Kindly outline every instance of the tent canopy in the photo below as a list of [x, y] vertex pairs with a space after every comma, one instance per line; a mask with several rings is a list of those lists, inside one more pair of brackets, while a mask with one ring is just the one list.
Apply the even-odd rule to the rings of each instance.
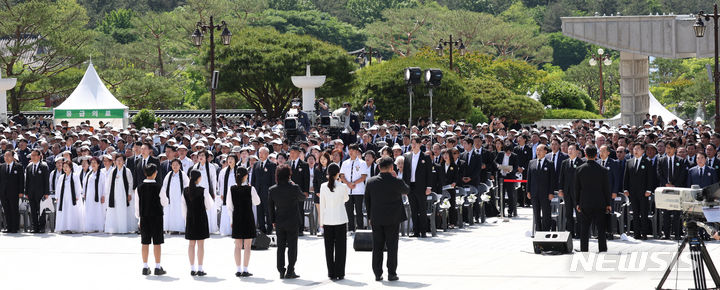
[[112, 124], [115, 128], [123, 128], [127, 126], [128, 112], [128, 107], [117, 100], [107, 88], [99, 77], [91, 62], [90, 63], [83, 78], [77, 87], [65, 101], [54, 109], [54, 114], [55, 124], [64, 121], [68, 121], [71, 126], [76, 125], [86, 120], [90, 120], [94, 126], [101, 121]]
[[[665, 108], [654, 96], [650, 91], [649, 94], [649, 111], [648, 111], [650, 115], [656, 115], [661, 116], [666, 125], [668, 123], [672, 120], [676, 119], [679, 126], [684, 124], [684, 120], [680, 118]], [[617, 115], [610, 119], [613, 120], [621, 118], [621, 114], [617, 114]]]

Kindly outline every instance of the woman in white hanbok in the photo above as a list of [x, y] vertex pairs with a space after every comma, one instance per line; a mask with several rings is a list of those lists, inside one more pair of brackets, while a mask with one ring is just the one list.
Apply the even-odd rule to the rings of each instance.
[[217, 194], [221, 196], [222, 202], [220, 221], [220, 235], [232, 235], [232, 230], [231, 226], [232, 222], [232, 218], [227, 208], [227, 196], [229, 191], [232, 186], [236, 185], [235, 177], [236, 171], [237, 157], [235, 154], [227, 155], [226, 162], [227, 166], [220, 171], [217, 189]]
[[102, 232], [104, 229], [106, 212], [103, 200], [105, 185], [105, 176], [101, 171], [99, 158], [95, 157], [90, 160], [91, 171], [86, 174], [83, 185], [85, 201], [85, 209], [84, 230], [87, 232]]
[[79, 175], [73, 171], [73, 163], [69, 160], [63, 161], [62, 170], [63, 174], [59, 177], [56, 186], [57, 210], [55, 231], [62, 233], [83, 232], [83, 218], [84, 208], [82, 198], [82, 185], [79, 179]]
[[132, 198], [132, 191], [133, 179], [131, 171], [125, 165], [125, 157], [121, 154], [115, 154], [114, 159], [115, 167], [106, 172], [104, 199], [100, 202], [107, 203], [107, 208], [105, 226], [105, 233], [130, 233], [136, 231], [138, 226], [134, 213], [134, 202], [131, 202]]
[[59, 188], [56, 190], [56, 188], [55, 188], [58, 183], [59, 178], [61, 177], [63, 173], [63, 168], [62, 170], [64, 158], [63, 158], [59, 156], [55, 159], [55, 169], [50, 172], [49, 174], [49, 178], [50, 194], [54, 195], [57, 190], [58, 193], [59, 192]]
[[215, 193], [216, 189], [215, 184], [217, 181], [217, 172], [214, 166], [211, 165], [208, 161], [208, 151], [202, 151], [197, 154], [198, 163], [193, 166], [192, 169], [199, 170], [202, 176], [199, 186], [204, 188], [206, 193], [209, 193], [214, 202], [212, 207], [207, 211], [210, 235], [218, 232], [218, 210], [217, 203], [218, 194]]
[[185, 220], [182, 215], [183, 190], [189, 186], [189, 178], [182, 170], [183, 166], [182, 161], [178, 159], [171, 160], [171, 171], [164, 177], [161, 190], [161, 193], [164, 193], [168, 196], [169, 202], [168, 206], [164, 209], [164, 231], [185, 233]]

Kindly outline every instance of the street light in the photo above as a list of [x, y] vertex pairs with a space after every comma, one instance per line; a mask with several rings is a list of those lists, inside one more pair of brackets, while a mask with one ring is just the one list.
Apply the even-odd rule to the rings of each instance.
[[444, 41], [442, 38], [435, 49], [439, 56], [443, 56], [444, 46], [449, 46], [450, 70], [453, 70], [453, 49], [456, 45], [458, 50], [459, 50], [460, 56], [465, 56], [466, 48], [461, 38], [453, 42], [453, 37], [451, 33], [449, 41]]
[[210, 50], [210, 69], [211, 83], [210, 87], [211, 97], [211, 126], [213, 133], [217, 132], [216, 109], [216, 99], [215, 94], [219, 73], [215, 71], [215, 49], [214, 32], [222, 30], [221, 39], [223, 45], [229, 45], [232, 37], [232, 33], [229, 30], [225, 21], [221, 21], [221, 24], [215, 25], [212, 15], [209, 19], [209, 24], [205, 24], [201, 21], [196, 24], [196, 28], [191, 37], [192, 43], [197, 47], [201, 47], [204, 37], [204, 33], [209, 32]]
[[[603, 65], [610, 66], [612, 62], [610, 54], [605, 54], [605, 51], [601, 48], [597, 49], [597, 54], [593, 54], [588, 62], [592, 66], [598, 65], [599, 69], [600, 83], [599, 81], [600, 93], [598, 104], [600, 114], [603, 114], [604, 112], [603, 102], [604, 92], [603, 76], [602, 69]], [[597, 64], [602, 63], [601, 66]]]
[[697, 16], [697, 20], [693, 26], [696, 37], [704, 37], [706, 27], [702, 19], [703, 18], [708, 21], [712, 18], [714, 22], [714, 71], [713, 76], [715, 88], [715, 114], [714, 123], [716, 133], [720, 128], [720, 75], [718, 71], [719, 70], [718, 41], [718, 21], [719, 17], [717, 4], [714, 4], [714, 10], [713, 14], [707, 14], [702, 11], [699, 12]]

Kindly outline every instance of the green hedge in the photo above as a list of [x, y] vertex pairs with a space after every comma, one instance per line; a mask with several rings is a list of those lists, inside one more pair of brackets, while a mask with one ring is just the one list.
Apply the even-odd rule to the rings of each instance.
[[545, 111], [544, 119], [604, 119], [604, 117], [598, 114], [582, 110], [574, 109], [552, 109]]
[[483, 123], [484, 123], [488, 122], [488, 118], [484, 115], [481, 109], [477, 107], [473, 107], [467, 119], [467, 122], [472, 124]]

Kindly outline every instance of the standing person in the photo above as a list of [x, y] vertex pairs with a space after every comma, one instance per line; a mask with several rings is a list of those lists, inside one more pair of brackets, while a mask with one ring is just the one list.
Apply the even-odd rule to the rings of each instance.
[[135, 160], [135, 166], [133, 170], [133, 181], [134, 179], [133, 189], [136, 189], [143, 181], [144, 177], [144, 171], [145, 167], [149, 164], [155, 164], [157, 169], [160, 166], [160, 162], [158, 158], [151, 155], [153, 152], [153, 146], [148, 143], [142, 143], [140, 153], [141, 151], [141, 155]]
[[368, 122], [370, 126], [374, 125], [375, 120], [375, 116], [376, 106], [375, 106], [373, 98], [369, 98], [366, 102], [363, 107], [364, 111], [364, 121]]
[[432, 174], [432, 163], [430, 157], [421, 152], [420, 147], [422, 143], [422, 139], [417, 136], [413, 136], [411, 143], [411, 152], [404, 153], [404, 163], [402, 180], [409, 186], [410, 190], [408, 197], [410, 202], [413, 225], [413, 229], [414, 235], [411, 237], [426, 238], [426, 233], [428, 229], [426, 216], [427, 208], [426, 196], [430, 194], [432, 190], [433, 181]]
[[230, 188], [236, 184], [236, 173], [237, 155], [233, 154], [227, 155], [226, 162], [227, 166], [219, 172], [218, 188], [217, 193], [221, 196], [222, 200], [220, 227], [220, 234], [226, 236], [232, 234], [232, 227], [231, 229], [232, 220], [227, 207], [227, 196]]
[[718, 182], [718, 177], [717, 173], [715, 169], [706, 165], [707, 156], [705, 152], [698, 152], [696, 155], [696, 161], [697, 165], [689, 169], [688, 178], [687, 184], [691, 186], [693, 185], [697, 185], [701, 188], [705, 187]]
[[269, 194], [269, 188], [275, 184], [276, 176], [276, 164], [268, 160], [269, 150], [267, 147], [261, 147], [258, 151], [259, 160], [254, 165], [252, 171], [251, 185], [256, 189], [261, 200], [261, 202], [257, 208], [257, 221], [259, 229], [266, 234], [270, 234], [272, 231], [272, 224], [270, 221]]
[[208, 151], [204, 150], [197, 153], [198, 163], [191, 168], [199, 171], [202, 175], [202, 177], [199, 186], [203, 188], [211, 197], [214, 201], [211, 208], [207, 212], [209, 231], [210, 233], [214, 233], [218, 232], [217, 209], [215, 201], [218, 197], [215, 191], [216, 190], [215, 185], [217, 181], [217, 172], [209, 160], [209, 155]]
[[[208, 212], [213, 206], [214, 202], [208, 191], [200, 186], [202, 177], [202, 173], [197, 170], [190, 170], [189, 187], [185, 188], [183, 193], [182, 212], [186, 222], [185, 239], [189, 240], [188, 253], [189, 259], [191, 266], [191, 276], [205, 276], [206, 274], [203, 269], [204, 249], [204, 240], [209, 238]], [[195, 264], [196, 254], [198, 263], [199, 264]], [[196, 249], [197, 244], [197, 253]]]
[[[306, 197], [306, 199], [309, 195], [310, 181], [310, 169], [308, 163], [304, 161], [299, 158], [301, 154], [299, 146], [295, 145], [290, 146], [289, 159], [286, 163], [291, 167], [292, 171], [291, 178], [294, 184], [298, 185]], [[303, 236], [304, 224], [304, 217], [299, 220], [299, 236]], [[302, 216], [304, 212], [304, 200], [298, 202], [298, 209]]]
[[[528, 137], [525, 135], [519, 135], [516, 139], [518, 143], [513, 152], [518, 156], [518, 170], [522, 175], [522, 179], [527, 179], [527, 170], [529, 162], [532, 159], [533, 151], [531, 146], [527, 144]], [[522, 192], [527, 192], [525, 183], [521, 183], [521, 190], [518, 191], [518, 204], [523, 207], [527, 205], [528, 203], [525, 196]]]
[[360, 158], [361, 153], [357, 144], [352, 144], [348, 147], [350, 158], [343, 163], [340, 172], [340, 180], [349, 187], [350, 200], [345, 204], [348, 218], [349, 218], [348, 230], [353, 232], [357, 229], [364, 229], [363, 214], [363, 198], [365, 191], [365, 181], [368, 175], [368, 168], [366, 162]]
[[557, 182], [555, 175], [554, 166], [551, 160], [544, 159], [548, 151], [546, 145], [540, 143], [536, 150], [537, 158], [530, 161], [528, 167], [527, 186], [528, 190], [527, 197], [531, 200], [536, 231], [549, 231], [551, 227], [551, 214], [550, 203], [554, 196], [554, 192]]
[[393, 160], [389, 157], [382, 157], [379, 162], [380, 174], [369, 179], [367, 183], [367, 191], [369, 193], [365, 195], [365, 202], [369, 219], [372, 226], [373, 240], [372, 266], [376, 281], [381, 281], [383, 272], [382, 268], [383, 256], [383, 249], [387, 248], [387, 254], [388, 281], [395, 281], [399, 279], [396, 272], [397, 266], [398, 241], [399, 237], [399, 224], [406, 219], [402, 199], [402, 195], [408, 194], [410, 190], [406, 183], [396, 178], [392, 175], [393, 167]]
[[[237, 268], [236, 277], [247, 277], [252, 276], [248, 269], [252, 243], [252, 239], [256, 237], [256, 233], [255, 220], [253, 214], [253, 206], [260, 205], [260, 199], [255, 189], [248, 184], [248, 169], [239, 166], [234, 177], [236, 185], [231, 186], [227, 195], [227, 208], [232, 219], [232, 237], [235, 241], [235, 246], [234, 255]], [[243, 259], [241, 252], [244, 252], [244, 259]]]
[[646, 232], [647, 225], [649, 225], [648, 214], [648, 198], [652, 193], [652, 188], [655, 181], [656, 172], [652, 170], [652, 162], [643, 156], [645, 152], [643, 145], [639, 143], [632, 145], [634, 157], [627, 162], [626, 165], [623, 184], [624, 188], [624, 196], [629, 197], [633, 213], [633, 226], [635, 239], [647, 239]]
[[23, 197], [24, 187], [24, 177], [22, 165], [15, 159], [12, 151], [6, 151], [4, 154], [4, 158], [5, 164], [2, 164], [2, 170], [0, 170], [0, 202], [4, 210], [7, 227], [4, 233], [17, 233], [19, 229], [19, 198]]
[[[513, 145], [502, 145], [502, 151], [495, 160], [498, 165], [509, 166], [511, 170], [499, 170], [502, 179], [515, 179], [518, 168], [518, 156], [513, 151]], [[508, 196], [508, 217], [517, 217], [517, 196], [515, 192], [515, 183], [504, 182], [503, 187], [504, 194]]]
[[606, 252], [607, 248], [606, 235], [604, 235], [607, 221], [606, 214], [611, 211], [611, 191], [608, 179], [609, 170], [596, 162], [594, 162], [597, 156], [597, 147], [590, 146], [585, 149], [585, 153], [588, 161], [577, 169], [575, 189], [577, 199], [576, 211], [580, 213], [581, 225], [580, 235], [581, 237], [581, 252], [587, 252], [590, 233], [590, 227], [593, 223], [597, 226], [599, 252]]
[[91, 171], [86, 174], [83, 185], [85, 201], [85, 209], [84, 230], [87, 232], [102, 232], [105, 224], [105, 206], [102, 202], [101, 197], [105, 195], [105, 175], [101, 173], [100, 164], [100, 159], [97, 157], [92, 157], [90, 161]]
[[48, 166], [42, 159], [42, 151], [36, 148], [31, 151], [30, 158], [30, 163], [25, 170], [25, 193], [29, 201], [31, 211], [32, 233], [44, 233], [45, 229], [45, 216], [44, 212], [40, 212], [40, 203], [42, 199], [48, 198], [50, 189], [49, 184], [49, 171]]
[[[688, 164], [686, 160], [676, 155], [677, 145], [673, 140], [666, 143], [665, 150], [666, 156], [659, 158], [656, 169], [658, 180], [658, 184], [665, 187], [686, 187], [688, 172]], [[662, 210], [663, 222], [664, 239], [670, 239], [673, 231], [677, 240], [681, 239], [682, 233], [682, 229], [681, 225], [682, 221], [682, 212], [673, 210]]]
[[186, 174], [182, 171], [183, 165], [179, 159], [173, 159], [171, 162], [171, 171], [167, 173], [163, 180], [161, 192], [165, 194], [168, 199], [169, 204], [164, 211], [164, 230], [173, 233], [184, 233], [185, 229], [185, 219], [182, 215], [183, 192], [189, 185], [189, 179]]
[[73, 167], [73, 163], [69, 160], [65, 160], [62, 167], [63, 173], [55, 186], [60, 190], [58, 195], [56, 191], [57, 203], [57, 210], [55, 231], [62, 233], [83, 232], [83, 218], [84, 208], [82, 198], [82, 184], [79, 178], [79, 173], [74, 172]]
[[456, 192], [455, 187], [460, 177], [459, 167], [455, 162], [452, 156], [452, 149], [446, 149], [441, 150], [440, 157], [440, 163], [435, 164], [436, 180], [436, 192], [441, 192], [445, 189], [449, 195], [449, 202], [451, 206], [448, 208], [449, 216], [448, 218], [449, 222], [449, 228], [454, 228], [458, 217], [457, 218], [458, 213], [456, 207]]
[[569, 158], [563, 161], [561, 165], [559, 174], [558, 195], [564, 199], [565, 205], [565, 220], [566, 218], [565, 230], [568, 231], [574, 239], [577, 235], [575, 224], [576, 195], [575, 188], [577, 168], [585, 162], [578, 156], [577, 144], [570, 144], [568, 147], [568, 152]]
[[321, 202], [322, 224], [325, 229], [324, 239], [326, 260], [328, 271], [328, 277], [332, 280], [344, 280], [345, 272], [347, 229], [348, 217], [345, 208], [345, 204], [349, 199], [349, 188], [338, 180], [340, 169], [337, 164], [332, 164], [327, 168], [328, 176], [328, 181], [322, 184], [320, 189], [321, 193], [320, 198]]
[[314, 169], [314, 173], [313, 186], [315, 190], [313, 199], [318, 213], [318, 220], [319, 228], [318, 235], [323, 235], [324, 229], [322, 225], [322, 215], [320, 201], [320, 190], [322, 184], [328, 181], [327, 174], [327, 169], [330, 164], [330, 159], [331, 159], [328, 149], [320, 154], [319, 160]]
[[[300, 277], [295, 272], [295, 264], [297, 257], [297, 247], [299, 219], [302, 217], [297, 204], [305, 198], [299, 186], [290, 183], [291, 173], [291, 169], [288, 165], [285, 164], [278, 166], [276, 174], [277, 185], [272, 186], [269, 190], [269, 205], [270, 219], [277, 232], [277, 268], [280, 273], [280, 279], [292, 279]], [[285, 249], [288, 248], [288, 259], [287, 270], [285, 266]]]
[[137, 227], [137, 223], [133, 214], [134, 210], [131, 206], [132, 197], [131, 193], [133, 181], [132, 173], [125, 165], [125, 156], [117, 153], [114, 156], [114, 162], [115, 166], [110, 169], [106, 174], [105, 190], [106, 196], [103, 196], [101, 202], [105, 203], [106, 198], [108, 206], [106, 214], [105, 229], [105, 233], [127, 233], [134, 232]]
[[157, 174], [157, 165], [153, 163], [146, 163], [144, 170], [145, 179], [137, 188], [135, 200], [135, 215], [139, 220], [141, 238], [143, 267], [142, 275], [150, 275], [150, 270], [148, 266], [149, 246], [151, 242], [153, 245], [153, 250], [156, 266], [154, 272], [155, 275], [163, 275], [167, 272], [161, 267], [161, 246], [164, 242], [163, 229], [163, 207], [168, 206], [168, 199], [166, 195], [161, 192], [161, 186], [156, 182]]

